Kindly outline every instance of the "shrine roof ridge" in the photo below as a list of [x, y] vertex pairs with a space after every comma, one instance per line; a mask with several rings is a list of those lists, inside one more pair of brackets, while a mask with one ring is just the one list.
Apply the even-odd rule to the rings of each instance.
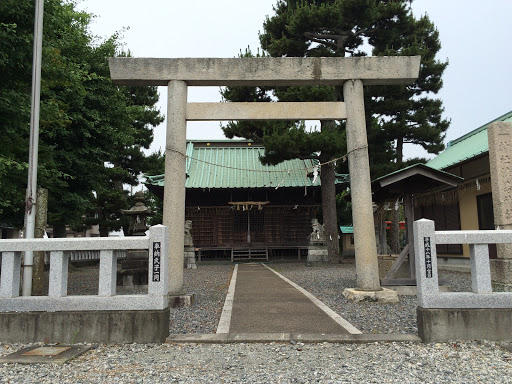
[[[320, 187], [320, 177], [315, 178], [313, 174], [314, 168], [319, 162], [315, 159], [293, 159], [284, 161], [276, 165], [263, 165], [259, 159], [264, 153], [264, 148], [256, 146], [249, 146], [250, 141], [241, 141], [239, 146], [223, 146], [227, 141], [212, 142], [212, 146], [196, 145], [196, 141], [188, 141], [186, 155], [187, 155], [186, 168], [187, 175], [186, 184], [186, 189], [274, 188], [272, 189], [289, 188]], [[165, 184], [164, 175], [157, 175], [153, 176], [146, 176], [146, 185], [161, 187]], [[336, 184], [348, 185], [348, 175], [336, 174]], [[199, 143], [204, 144], [204, 140]]]

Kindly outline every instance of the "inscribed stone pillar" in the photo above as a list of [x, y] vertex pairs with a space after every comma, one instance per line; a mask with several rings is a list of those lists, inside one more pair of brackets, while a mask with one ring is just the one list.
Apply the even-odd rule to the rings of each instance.
[[[512, 230], [512, 123], [496, 122], [488, 126], [489, 157], [494, 215], [494, 222], [496, 229], [508, 230]], [[497, 244], [497, 259], [491, 261], [491, 267], [493, 286], [495, 290], [512, 292], [512, 244]]]
[[344, 83], [343, 87], [344, 97], [347, 109], [347, 146], [352, 204], [357, 282], [357, 289], [364, 291], [376, 291], [381, 290], [378, 269], [378, 264], [372, 202], [367, 138], [366, 130], [362, 80], [349, 80]]
[[186, 164], [186, 119], [187, 85], [184, 81], [172, 80], [168, 84], [167, 130], [166, 137], [165, 166], [165, 181], [163, 215], [163, 224], [169, 228], [169, 295], [176, 295], [182, 292], [183, 283], [184, 245], [185, 199]]

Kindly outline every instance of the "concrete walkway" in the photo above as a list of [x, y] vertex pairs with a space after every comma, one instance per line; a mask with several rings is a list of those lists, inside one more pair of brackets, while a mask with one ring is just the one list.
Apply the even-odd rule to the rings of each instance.
[[295, 284], [263, 264], [251, 264], [238, 264], [237, 273], [232, 275], [235, 280], [234, 297], [232, 286], [230, 289], [220, 324], [224, 324], [216, 333], [227, 333], [231, 335], [244, 334], [273, 334], [280, 333], [337, 335], [350, 334], [360, 334], [361, 332], [327, 307], [313, 296]]
[[183, 343], [252, 343], [291, 342], [316, 343], [320, 342], [339, 343], [411, 342], [421, 342], [420, 338], [415, 335], [391, 334], [363, 334], [357, 329], [308, 292], [283, 276], [263, 264], [239, 264], [235, 266], [216, 334], [173, 334], [168, 337], [168, 342]]

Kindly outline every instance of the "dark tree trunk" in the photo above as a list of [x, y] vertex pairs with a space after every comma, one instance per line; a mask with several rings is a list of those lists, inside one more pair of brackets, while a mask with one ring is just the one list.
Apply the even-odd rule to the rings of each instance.
[[335, 170], [334, 163], [328, 163], [330, 164], [323, 165], [321, 171], [321, 184], [322, 206], [324, 230], [325, 235], [328, 246], [328, 253], [329, 261], [333, 263], [337, 263], [341, 262], [339, 248], [336, 207], [335, 178]]
[[63, 238], [67, 237], [66, 226], [66, 224], [62, 222], [58, 223], [55, 223], [53, 226], [53, 237], [56, 238]]
[[[331, 263], [340, 263], [341, 261], [339, 246], [337, 221], [336, 202], [335, 179], [335, 166], [333, 162], [322, 166], [320, 175], [321, 181], [321, 187], [322, 207], [324, 230], [325, 235], [328, 246], [328, 258]], [[334, 121], [321, 121], [321, 127], [322, 131], [335, 129], [335, 125]], [[330, 160], [330, 158], [324, 154], [321, 155], [321, 162], [323, 163]]]
[[109, 231], [110, 230], [106, 227], [100, 224], [99, 227], [100, 238], [101, 237], [108, 237]]
[[403, 137], [399, 137], [398, 139], [397, 137], [396, 152], [396, 161], [398, 168], [398, 169], [402, 168], [403, 160], [403, 147], [404, 143], [403, 141]]
[[119, 191], [123, 191], [123, 184], [122, 180], [114, 180], [113, 179], [114, 189]]

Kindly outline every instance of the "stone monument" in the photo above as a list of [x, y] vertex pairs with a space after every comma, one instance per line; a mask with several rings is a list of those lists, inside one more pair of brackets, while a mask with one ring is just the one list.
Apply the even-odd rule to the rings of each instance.
[[191, 234], [192, 222], [191, 220], [186, 220], [184, 227], [184, 264], [185, 268], [190, 269], [197, 269], [195, 257], [195, 249], [192, 236]]
[[[496, 122], [488, 126], [489, 159], [490, 167], [495, 228], [503, 230], [512, 230], [512, 123]], [[493, 289], [496, 291], [512, 292], [512, 244], [497, 244], [497, 259], [491, 259], [491, 272]]]
[[[121, 261], [121, 267], [117, 274], [117, 285], [125, 287], [125, 290], [135, 290], [135, 286], [144, 286], [148, 284], [148, 250], [131, 250], [126, 252], [126, 259]], [[130, 222], [127, 236], [145, 236], [148, 229], [146, 218], [154, 214], [151, 209], [145, 206], [145, 200], [143, 192], [136, 192], [134, 196], [135, 201], [135, 205], [128, 210], [122, 210], [122, 214], [130, 216]]]
[[309, 237], [308, 253], [307, 260], [308, 264], [318, 262], [328, 262], [328, 251], [324, 231], [323, 225], [319, 223], [316, 218], [311, 220], [312, 228], [313, 230]]

